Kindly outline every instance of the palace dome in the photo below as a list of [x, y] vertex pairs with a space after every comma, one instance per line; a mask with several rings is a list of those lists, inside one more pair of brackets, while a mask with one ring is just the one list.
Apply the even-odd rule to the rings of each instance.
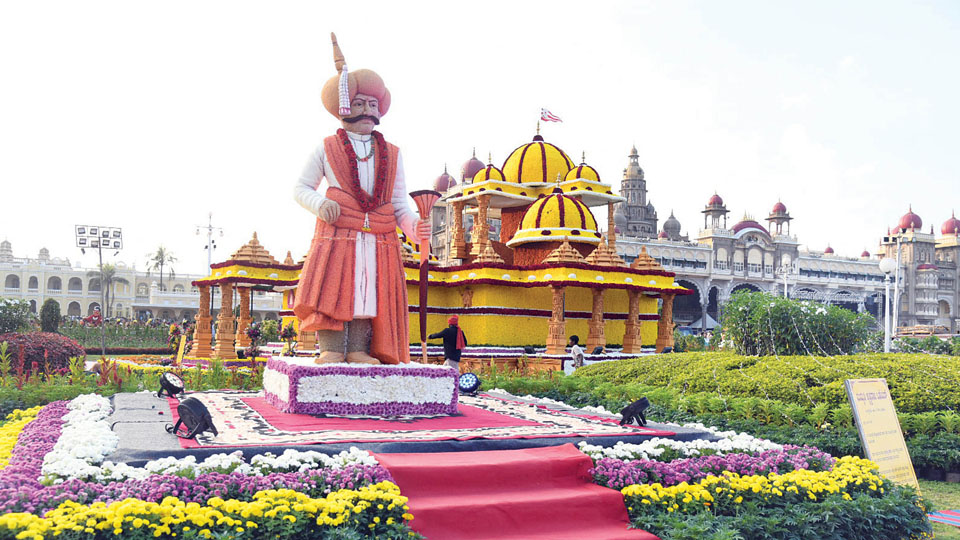
[[910, 206], [908, 213], [902, 216], [899, 221], [898, 224], [899, 229], [915, 229], [919, 230], [922, 226], [922, 220], [918, 215], [912, 212], [912, 206]]
[[833, 248], [828, 245], [828, 247], [824, 250], [824, 254], [834, 254], [835, 252]]
[[861, 254], [861, 258], [870, 258], [871, 256], [871, 255], [868, 250], [864, 250]]
[[723, 206], [724, 202], [722, 198], [716, 193], [708, 200], [707, 206]]
[[485, 164], [476, 157], [475, 150], [473, 156], [462, 165], [460, 170], [461, 174], [461, 182], [467, 182], [474, 178], [477, 172], [485, 168]]
[[524, 213], [519, 228], [507, 245], [511, 247], [521, 244], [534, 242], [567, 241], [574, 243], [583, 243], [598, 244], [601, 238], [595, 218], [589, 208], [577, 199], [564, 194], [556, 187], [552, 194], [538, 199]]
[[556, 182], [558, 176], [562, 179], [574, 167], [574, 163], [566, 153], [555, 145], [543, 141], [541, 136], [537, 134], [532, 141], [517, 148], [508, 156], [503, 165], [503, 171], [506, 181], [517, 183], [539, 183]]
[[944, 222], [941, 228], [941, 233], [944, 235], [953, 235], [960, 234], [960, 219], [956, 218], [954, 213], [952, 213], [951, 218]]
[[742, 220], [734, 225], [732, 229], [734, 233], [740, 232], [742, 230], [750, 228], [755, 228], [761, 230], [766, 233], [769, 234], [767, 230], [761, 225], [756, 221], [745, 216]]
[[568, 171], [563, 179], [564, 181], [568, 181], [580, 179], [596, 182], [600, 182], [600, 177], [597, 171], [592, 167], [582, 162], [580, 165], [573, 168]]
[[663, 232], [667, 233], [671, 237], [676, 237], [680, 235], [681, 228], [681, 224], [671, 211], [670, 215], [663, 224], [662, 228]]
[[434, 184], [434, 190], [435, 190], [441, 193], [444, 193], [451, 188], [456, 186], [457, 184], [456, 180], [447, 172], [446, 166], [445, 165], [444, 173], [435, 179]]
[[782, 202], [778, 201], [773, 207], [772, 211], [770, 212], [773, 214], [783, 214], [787, 213], [787, 209], [786, 207]]
[[489, 180], [493, 180], [504, 181], [504, 174], [500, 169], [490, 164], [479, 170], [473, 177], [473, 183], [483, 182]]
[[666, 231], [662, 229], [658, 235], [658, 239], [667, 239], [668, 237], [668, 235]]

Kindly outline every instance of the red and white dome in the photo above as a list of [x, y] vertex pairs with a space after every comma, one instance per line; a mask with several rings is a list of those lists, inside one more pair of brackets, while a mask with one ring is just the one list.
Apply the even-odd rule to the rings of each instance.
[[826, 249], [824, 250], [824, 254], [833, 254], [835, 253], [834, 249], [830, 246], [828, 245]]
[[773, 214], [785, 214], [787, 213], [787, 209], [785, 205], [781, 202], [779, 200], [773, 207], [772, 211], [770, 212]]
[[922, 221], [920, 217], [912, 211], [912, 204], [907, 213], [901, 217], [898, 223], [898, 228], [907, 230], [914, 229], [919, 230], [922, 226]]
[[667, 239], [668, 237], [668, 235], [666, 231], [665, 230], [661, 230], [658, 235], [658, 239]]
[[864, 250], [861, 254], [861, 258], [870, 258], [871, 256], [871, 255], [868, 250]]
[[957, 219], [954, 213], [952, 213], [951, 218], [944, 222], [941, 228], [941, 233], [944, 235], [960, 235], [960, 219]]
[[724, 202], [722, 198], [716, 193], [708, 200], [707, 206], [723, 206]]

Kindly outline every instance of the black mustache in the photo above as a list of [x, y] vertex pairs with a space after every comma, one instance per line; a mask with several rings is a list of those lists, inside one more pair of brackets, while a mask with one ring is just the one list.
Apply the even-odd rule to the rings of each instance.
[[372, 121], [375, 125], [379, 125], [380, 121], [377, 117], [369, 115], [359, 115], [353, 117], [347, 118], [343, 118], [342, 121], [346, 122], [351, 124], [356, 123], [362, 120], [368, 120]]

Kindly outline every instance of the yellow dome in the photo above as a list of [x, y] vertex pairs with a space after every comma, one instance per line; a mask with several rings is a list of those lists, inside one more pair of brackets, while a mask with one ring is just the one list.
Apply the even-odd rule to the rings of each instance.
[[557, 188], [552, 194], [537, 200], [525, 211], [519, 229], [507, 244], [509, 246], [532, 242], [559, 241], [567, 240], [571, 242], [576, 242], [596, 244], [600, 242], [600, 235], [595, 218], [588, 207], [578, 199], [565, 195]]
[[596, 182], [600, 182], [600, 178], [598, 172], [592, 167], [582, 162], [580, 165], [573, 168], [568, 172], [564, 178], [564, 181], [568, 181], [580, 179]]
[[473, 177], [472, 183], [476, 183], [491, 180], [495, 180], [504, 181], [504, 175], [501, 170], [491, 164], [480, 170]]
[[543, 141], [542, 137], [537, 135], [532, 142], [519, 147], [510, 154], [504, 163], [503, 170], [506, 181], [520, 183], [547, 182], [556, 182], [559, 174], [562, 179], [574, 165], [568, 155], [555, 145]]

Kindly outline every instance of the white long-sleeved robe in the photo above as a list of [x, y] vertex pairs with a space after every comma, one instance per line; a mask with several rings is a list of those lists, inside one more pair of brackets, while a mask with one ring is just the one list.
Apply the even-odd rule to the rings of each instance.
[[[354, 318], [371, 318], [377, 315], [376, 281], [377, 277], [376, 244], [376, 235], [357, 231], [354, 289]], [[299, 204], [318, 217], [320, 206], [326, 199], [324, 192], [318, 189], [325, 178], [329, 186], [343, 188], [335, 176], [326, 156], [322, 143], [309, 159], [294, 189], [294, 197]], [[398, 225], [409, 238], [416, 239], [416, 224], [419, 218], [409, 205], [404, 176], [402, 156], [398, 152], [396, 177], [390, 199], [394, 207]], [[375, 181], [375, 158], [358, 163], [360, 186], [368, 193], [373, 194]], [[358, 157], [369, 155], [372, 143], [370, 135], [362, 135], [346, 132]]]

